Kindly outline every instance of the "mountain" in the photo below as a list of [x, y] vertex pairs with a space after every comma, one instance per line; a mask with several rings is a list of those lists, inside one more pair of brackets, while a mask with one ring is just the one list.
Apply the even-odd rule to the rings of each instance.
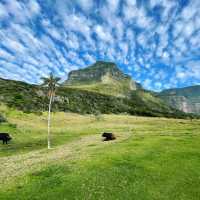
[[[69, 74], [68, 79], [57, 89], [55, 99], [54, 97], [53, 111], [74, 112], [84, 114], [90, 114], [103, 113], [107, 114], [112, 113], [116, 114], [121, 113], [125, 113], [133, 115], [169, 117], [181, 118], [192, 117], [192, 115], [188, 115], [169, 106], [162, 100], [160, 98], [156, 97], [154, 93], [145, 90], [136, 82], [122, 72], [120, 70], [114, 63], [108, 63], [100, 61], [84, 69], [73, 71]], [[0, 103], [3, 103], [10, 107], [16, 108], [25, 112], [34, 112], [38, 113], [42, 111], [46, 111], [48, 108], [48, 100], [46, 88], [39, 85], [32, 85], [24, 82], [2, 79], [0, 79]]]
[[165, 90], [158, 94], [158, 97], [162, 98], [166, 103], [175, 108], [187, 113], [194, 113], [199, 114], [200, 112], [200, 85], [195, 85], [197, 86], [193, 86], [182, 88], [178, 88]]
[[83, 90], [93, 91], [96, 92], [120, 97], [124, 97], [126, 96], [133, 90], [141, 89], [142, 87], [141, 85], [133, 80], [132, 80], [130, 76], [125, 74], [117, 67], [115, 63], [109, 62], [97, 61], [96, 63], [86, 68], [72, 71], [69, 73], [67, 81], [63, 85], [68, 86], [75, 88], [79, 88]]

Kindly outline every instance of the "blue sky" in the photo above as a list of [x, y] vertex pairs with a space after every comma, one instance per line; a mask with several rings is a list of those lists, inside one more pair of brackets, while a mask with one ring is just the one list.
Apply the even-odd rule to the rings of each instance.
[[46, 76], [51, 72], [65, 80], [69, 71], [85, 67], [93, 63], [97, 60], [102, 60], [115, 62], [122, 70], [133, 77], [133, 79], [139, 82], [146, 88], [158, 91], [163, 89], [175, 87], [182, 87], [196, 84], [200, 84], [200, 0], [84, 0], [0, 0], [0, 77], [24, 81], [32, 83], [40, 83], [40, 77]]

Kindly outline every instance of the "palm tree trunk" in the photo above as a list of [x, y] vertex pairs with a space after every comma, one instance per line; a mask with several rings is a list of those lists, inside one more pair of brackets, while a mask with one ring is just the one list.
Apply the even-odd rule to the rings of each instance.
[[50, 135], [50, 131], [51, 117], [51, 110], [52, 102], [53, 94], [51, 91], [50, 98], [49, 106], [48, 117], [48, 138], [47, 136], [48, 149], [52, 148], [51, 147]]

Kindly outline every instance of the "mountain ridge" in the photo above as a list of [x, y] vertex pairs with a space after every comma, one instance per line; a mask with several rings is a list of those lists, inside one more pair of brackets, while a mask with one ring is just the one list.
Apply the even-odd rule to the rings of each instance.
[[94, 63], [94, 64], [82, 69], [74, 70], [70, 72], [69, 73], [66, 83], [71, 84], [77, 84], [83, 82], [102, 81], [102, 76], [107, 75], [105, 74], [110, 73], [111, 76], [117, 80], [128, 79], [132, 78], [131, 77], [125, 74], [119, 69], [115, 63], [111, 62], [98, 61]]
[[[97, 70], [97, 75], [93, 76], [99, 80], [94, 83], [94, 79], [86, 84], [82, 84], [82, 82], [78, 80], [78, 84], [67, 84], [64, 82], [61, 86], [57, 88], [56, 95], [54, 100], [53, 109], [55, 111], [74, 112], [83, 114], [106, 113], [104, 114], [114, 113], [116, 114], [121, 113], [125, 113], [133, 115], [167, 117], [181, 118], [194, 117], [193, 115], [188, 115], [168, 105], [162, 100], [156, 96], [153, 92], [147, 91], [140, 87], [136, 89], [131, 89], [129, 84], [130, 84], [132, 80], [130, 76], [124, 74], [116, 68], [116, 64], [105, 70], [105, 74], [110, 69], [114, 69], [114, 73], [110, 76], [116, 76], [115, 72], [117, 71], [117, 74], [122, 74], [115, 78], [111, 77], [110, 81], [102, 82], [101, 78], [103, 73], [98, 74], [101, 67], [95, 66]], [[26, 112], [37, 112], [46, 111], [48, 107], [48, 100], [46, 88], [39, 85], [30, 84], [19, 81], [15, 81], [3, 79], [0, 79], [0, 102], [7, 104], [9, 107], [13, 107]], [[78, 71], [88, 71], [88, 67], [83, 70]], [[87, 81], [88, 77], [86, 77]]]
[[120, 70], [116, 64], [112, 62], [98, 61], [95, 63], [85, 68], [77, 70], [74, 70], [69, 73], [68, 78], [63, 84], [65, 86], [83, 89], [90, 91], [99, 92], [103, 94], [112, 94], [119, 97], [124, 97], [128, 95], [130, 91], [140, 89], [142, 89], [142, 86], [131, 78], [129, 75], [125, 74]]
[[159, 97], [169, 105], [184, 112], [188, 113], [192, 113], [199, 114], [200, 112], [200, 85], [193, 85], [195, 86], [190, 86], [182, 88], [175, 88], [164, 90], [158, 94], [158, 98]]

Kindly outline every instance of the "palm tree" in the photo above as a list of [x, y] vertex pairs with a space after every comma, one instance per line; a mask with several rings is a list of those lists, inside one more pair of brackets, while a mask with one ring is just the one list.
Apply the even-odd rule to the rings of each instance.
[[45, 77], [42, 78], [43, 82], [42, 86], [46, 86], [48, 90], [49, 103], [48, 116], [48, 134], [47, 138], [48, 148], [49, 149], [51, 148], [50, 133], [51, 116], [51, 110], [53, 99], [55, 95], [56, 88], [59, 84], [60, 79], [59, 77], [55, 77], [52, 72], [47, 78]]

